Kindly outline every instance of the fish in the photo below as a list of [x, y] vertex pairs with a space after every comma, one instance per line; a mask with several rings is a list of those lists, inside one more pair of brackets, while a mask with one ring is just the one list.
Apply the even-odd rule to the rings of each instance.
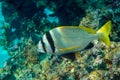
[[105, 23], [100, 29], [96, 30], [86, 27], [82, 26], [62, 26], [54, 28], [49, 31], [45, 33], [39, 42], [37, 46], [37, 51], [40, 53], [45, 53], [57, 55], [63, 55], [72, 53], [80, 51], [85, 49], [90, 45], [92, 41], [97, 39], [102, 41], [108, 46], [110, 46], [110, 40], [109, 35], [111, 31], [112, 23], [113, 22], [109, 21]]

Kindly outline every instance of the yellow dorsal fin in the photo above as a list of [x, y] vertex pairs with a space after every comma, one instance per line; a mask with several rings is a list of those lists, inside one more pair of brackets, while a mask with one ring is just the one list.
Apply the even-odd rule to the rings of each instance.
[[85, 31], [91, 34], [95, 34], [97, 32], [91, 28], [89, 28], [82, 26], [59, 26], [59, 28], [66, 28], [64, 27], [69, 28], [77, 28]]
[[59, 28], [80, 28], [77, 26], [59, 26]]
[[83, 27], [84, 26], [79, 26], [79, 28], [91, 34], [95, 34], [97, 32], [91, 28]]

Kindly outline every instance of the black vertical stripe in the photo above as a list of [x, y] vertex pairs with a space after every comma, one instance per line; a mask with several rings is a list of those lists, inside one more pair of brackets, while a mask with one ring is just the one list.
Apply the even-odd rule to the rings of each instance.
[[43, 39], [42, 37], [41, 42], [42, 46], [44, 51], [47, 52], [45, 46], [45, 42], [44, 44]]
[[53, 52], [54, 54], [55, 50], [55, 47], [54, 42], [50, 33], [51, 32], [47, 32], [46, 35], [46, 37], [50, 45]]

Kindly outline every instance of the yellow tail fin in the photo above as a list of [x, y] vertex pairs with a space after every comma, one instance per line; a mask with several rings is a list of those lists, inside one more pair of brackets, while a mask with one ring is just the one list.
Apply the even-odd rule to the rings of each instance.
[[110, 45], [110, 41], [109, 36], [111, 29], [111, 21], [109, 21], [105, 23], [97, 32], [98, 33], [100, 33], [100, 40], [102, 40], [105, 44], [109, 46]]

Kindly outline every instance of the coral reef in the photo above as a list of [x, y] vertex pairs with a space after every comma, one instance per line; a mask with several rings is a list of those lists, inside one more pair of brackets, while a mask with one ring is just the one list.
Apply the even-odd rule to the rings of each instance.
[[[104, 80], [115, 80], [117, 76], [118, 78], [120, 70], [119, 67], [120, 66], [119, 61], [120, 56], [117, 56], [120, 54], [119, 50], [114, 50], [116, 46], [116, 48], [120, 49], [120, 46], [116, 45], [118, 44], [112, 43], [111, 42], [111, 47], [108, 47], [103, 44], [105, 43], [99, 42], [97, 45], [92, 48], [92, 49], [81, 52], [76, 60], [73, 61], [69, 59], [65, 58], [61, 58], [57, 56], [52, 56], [45, 54], [39, 54], [33, 51], [37, 50], [36, 49], [34, 46], [34, 44], [30, 43], [24, 48], [23, 54], [16, 55], [14, 56], [10, 59], [8, 61], [6, 64], [7, 65], [5, 68], [1, 69], [2, 74], [0, 76], [1, 79], [5, 79], [8, 78], [13, 80], [18, 79], [16, 80], [27, 79], [33, 79], [38, 80], [36, 79], [47, 80], [66, 80], [70, 79], [71, 80]], [[111, 64], [108, 62], [110, 61], [107, 61], [103, 60], [108, 58], [111, 62]], [[113, 55], [108, 55], [109, 53]], [[120, 45], [120, 43], [118, 43], [119, 45]], [[111, 56], [113, 58], [110, 58]], [[41, 59], [42, 57], [43, 59]], [[43, 57], [44, 55], [44, 58]], [[109, 57], [106, 57], [107, 56]]]
[[23, 55], [25, 58], [27, 62], [35, 64], [36, 63], [39, 61], [39, 53], [37, 51], [37, 46], [34, 44], [33, 43], [31, 39], [28, 39], [28, 43], [27, 44], [24, 48], [22, 54], [23, 52]]
[[87, 16], [86, 14], [86, 18], [85, 16], [80, 23], [79, 27], [80, 26], [84, 26], [94, 28], [98, 26], [99, 26], [100, 15], [98, 14], [98, 10], [95, 10], [91, 11], [91, 8], [89, 12], [89, 8], [86, 12]]

